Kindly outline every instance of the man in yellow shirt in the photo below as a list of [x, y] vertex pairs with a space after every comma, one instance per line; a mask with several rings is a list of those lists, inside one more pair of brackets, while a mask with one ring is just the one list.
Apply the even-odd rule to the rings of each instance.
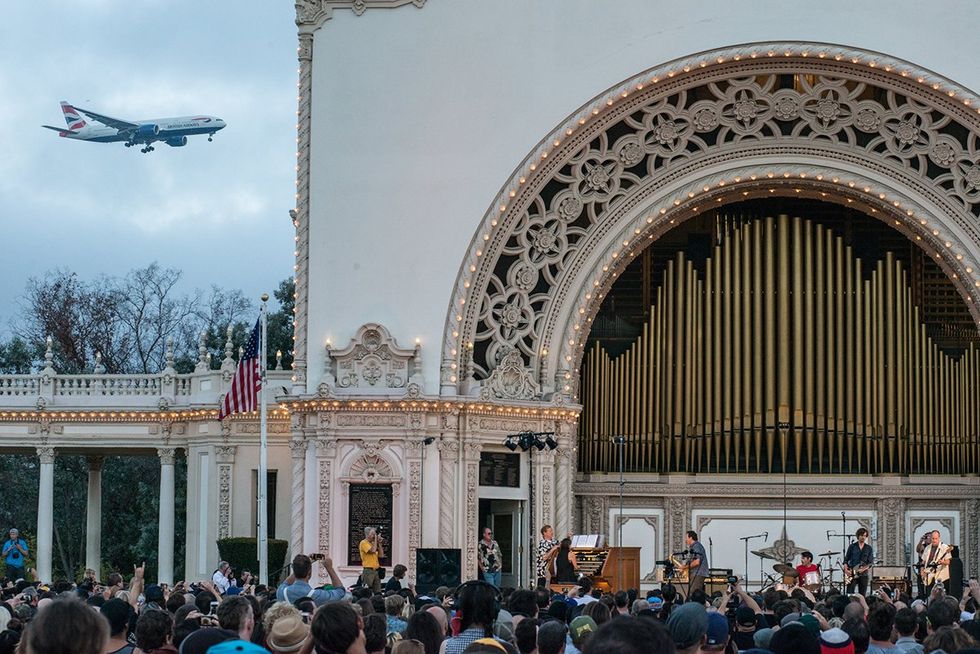
[[363, 569], [361, 575], [364, 586], [369, 588], [375, 593], [379, 593], [381, 589], [381, 584], [378, 572], [380, 565], [380, 558], [384, 556], [383, 546], [375, 528], [365, 527], [365, 539], [360, 542], [359, 549]]

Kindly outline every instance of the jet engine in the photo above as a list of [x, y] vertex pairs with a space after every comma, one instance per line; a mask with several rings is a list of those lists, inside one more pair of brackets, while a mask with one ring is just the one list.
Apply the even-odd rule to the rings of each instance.
[[135, 135], [138, 139], [148, 138], [157, 136], [159, 132], [159, 127], [155, 124], [142, 124], [137, 129]]
[[186, 145], [188, 140], [186, 136], [179, 136], [175, 137], [169, 138], [165, 141], [170, 147], [182, 147]]

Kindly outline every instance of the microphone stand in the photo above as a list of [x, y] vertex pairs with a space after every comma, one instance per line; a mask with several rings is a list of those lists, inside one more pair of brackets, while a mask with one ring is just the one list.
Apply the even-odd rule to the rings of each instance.
[[[746, 590], [748, 590], [749, 584], [748, 564], [749, 540], [757, 538], [763, 538], [765, 534], [752, 535], [754, 536], [741, 537], [740, 540], [743, 540], [745, 552], [745, 573], [744, 581]], [[760, 589], [761, 587], [761, 582], [762, 570], [760, 567]]]

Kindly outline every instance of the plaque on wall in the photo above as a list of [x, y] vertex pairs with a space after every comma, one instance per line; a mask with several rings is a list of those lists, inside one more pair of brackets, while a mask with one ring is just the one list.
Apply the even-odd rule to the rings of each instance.
[[487, 452], [481, 452], [479, 472], [479, 484], [483, 486], [520, 488], [520, 462], [521, 458], [519, 454]]
[[359, 544], [364, 538], [364, 528], [369, 527], [377, 528], [384, 539], [384, 548], [385, 556], [380, 559], [381, 566], [387, 567], [391, 565], [392, 537], [392, 486], [388, 484], [349, 484], [348, 565], [361, 566]]

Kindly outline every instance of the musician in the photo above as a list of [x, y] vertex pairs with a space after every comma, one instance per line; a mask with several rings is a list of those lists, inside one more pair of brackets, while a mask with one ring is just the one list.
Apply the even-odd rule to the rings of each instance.
[[688, 530], [685, 536], [685, 543], [687, 547], [686, 558], [685, 562], [681, 564], [681, 569], [689, 570], [688, 597], [695, 590], [704, 590], [705, 579], [708, 575], [709, 568], [707, 558], [707, 554], [703, 546], [698, 539], [698, 533], [692, 530]]
[[554, 531], [553, 527], [549, 525], [544, 525], [540, 531], [542, 538], [539, 542], [537, 550], [537, 587], [543, 587], [549, 582], [551, 575], [550, 571], [551, 563], [559, 548], [559, 542], [554, 537]]
[[820, 569], [819, 565], [813, 563], [813, 554], [808, 551], [801, 552], [801, 564], [795, 567], [798, 574], [797, 585], [801, 587], [807, 585], [806, 578], [808, 574], [817, 573], [819, 579]]
[[925, 585], [925, 592], [928, 597], [937, 581], [942, 583], [946, 591], [949, 592], [949, 566], [951, 559], [951, 546], [941, 542], [941, 533], [937, 530], [930, 532], [930, 540], [921, 553], [920, 564], [920, 574]]
[[849, 595], [856, 588], [863, 597], [867, 594], [870, 578], [870, 571], [874, 561], [872, 545], [867, 544], [868, 529], [861, 527], [856, 532], [857, 541], [850, 544], [844, 556], [844, 573], [851, 578], [846, 587], [846, 591]]

